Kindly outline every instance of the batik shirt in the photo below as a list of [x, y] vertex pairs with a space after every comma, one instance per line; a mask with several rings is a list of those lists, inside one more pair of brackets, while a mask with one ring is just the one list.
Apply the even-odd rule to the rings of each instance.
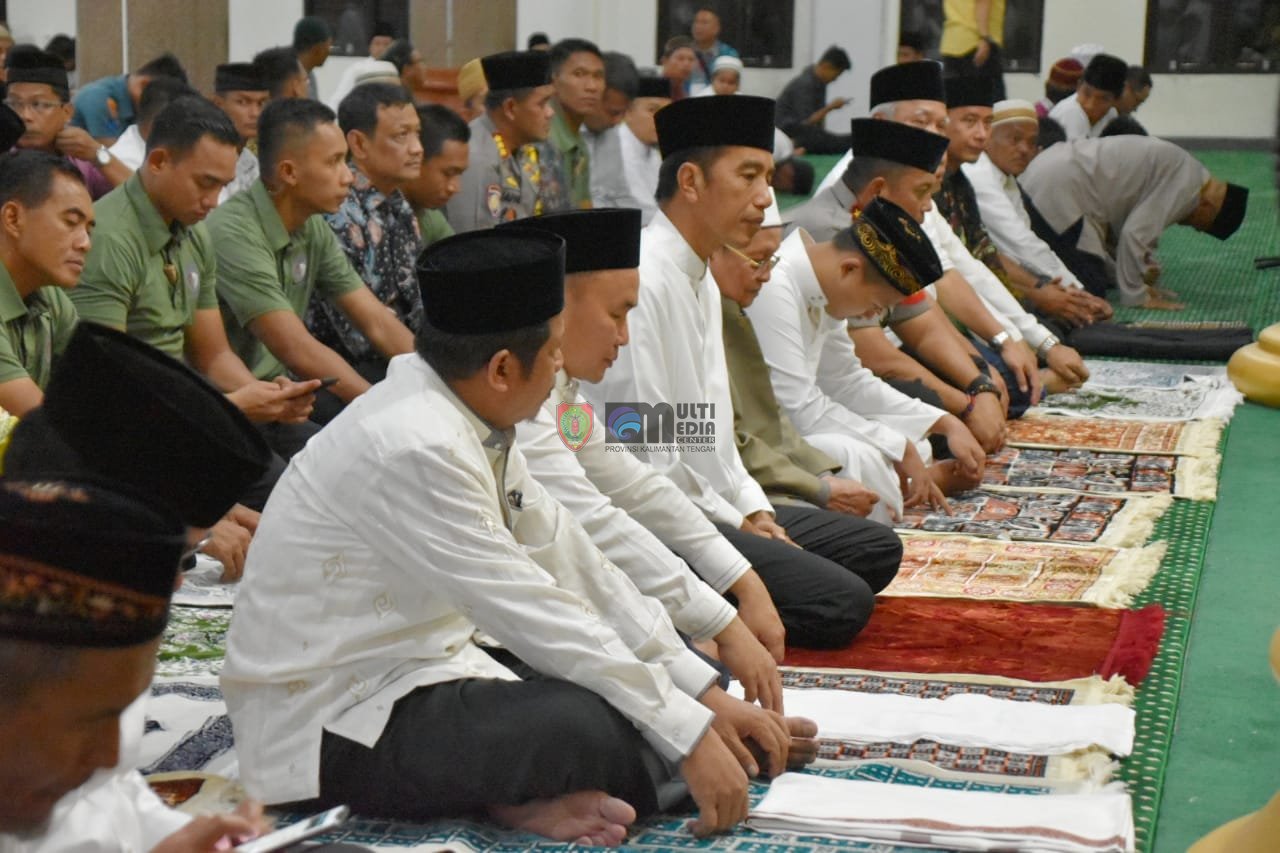
[[962, 170], [958, 169], [947, 174], [933, 200], [939, 211], [972, 255], [982, 262], [1007, 286], [1007, 275], [1001, 263], [998, 250], [983, 224], [975, 192], [971, 183]]
[[[420, 326], [423, 310], [415, 272], [416, 259], [422, 248], [420, 226], [412, 207], [398, 189], [386, 196], [374, 187], [367, 176], [353, 166], [354, 183], [337, 213], [324, 216], [355, 271], [374, 294], [411, 330], [416, 332]], [[314, 337], [353, 363], [379, 356], [370, 343], [330, 300], [313, 293], [304, 321]]]

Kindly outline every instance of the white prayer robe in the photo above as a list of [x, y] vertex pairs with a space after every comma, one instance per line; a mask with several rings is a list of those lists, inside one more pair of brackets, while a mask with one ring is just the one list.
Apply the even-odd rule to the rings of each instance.
[[778, 253], [781, 259], [764, 288], [746, 311], [754, 326], [779, 404], [806, 440], [844, 464], [843, 474], [863, 483], [881, 496], [873, 520], [888, 520], [890, 511], [901, 512], [902, 494], [893, 464], [902, 460], [908, 441], [915, 442], [924, 459], [930, 459], [926, 435], [945, 412], [897, 391], [863, 367], [854, 350], [845, 321], [832, 318], [825, 309], [827, 302], [805, 247], [806, 232], [798, 230], [783, 241]]
[[251, 794], [273, 803], [313, 797], [319, 793], [320, 745], [324, 729], [372, 748], [398, 700], [418, 687], [464, 678], [514, 679], [514, 675], [472, 641], [479, 629], [540, 672], [591, 689], [631, 720], [662, 757], [676, 762], [692, 750], [710, 723], [712, 712], [695, 699], [715, 680], [716, 672], [683, 645], [659, 601], [642, 596], [631, 582], [593, 546], [582, 527], [531, 477], [511, 431], [499, 433], [479, 419], [415, 353], [392, 359], [387, 378], [352, 404], [293, 459], [264, 510], [236, 603], [221, 683], [235, 731], [242, 780]]
[[1159, 269], [1155, 253], [1164, 228], [1184, 220], [1195, 209], [1202, 188], [1212, 175], [1190, 154], [1172, 143], [1153, 137], [1123, 136], [1083, 140], [1049, 147], [1035, 158], [1019, 181], [1049, 225], [1061, 234], [1083, 217], [1084, 222], [1077, 248], [1114, 263], [1116, 279], [1124, 305], [1140, 304], [1146, 297], [1144, 277], [1149, 269]]
[[137, 171], [145, 159], [146, 142], [143, 140], [136, 124], [131, 124], [108, 149], [115, 158], [132, 170]]
[[657, 188], [659, 169], [662, 159], [656, 146], [645, 145], [624, 123], [618, 127], [619, 140], [621, 149], [623, 170], [630, 195], [639, 203], [643, 225], [648, 225], [659, 210], [654, 196]]
[[1000, 251], [1015, 259], [1019, 264], [1051, 277], [1061, 278], [1061, 284], [1066, 287], [1082, 288], [1082, 284], [1066, 265], [1032, 229], [1029, 214], [1025, 207], [1016, 177], [1002, 172], [984, 151], [977, 162], [963, 165], [962, 169], [975, 191], [984, 227]]
[[1118, 112], [1113, 106], [1096, 124], [1092, 124], [1075, 95], [1062, 100], [1051, 109], [1048, 117], [1058, 122], [1063, 128], [1069, 141], [1087, 138], [1097, 138], [1114, 119], [1118, 117]]
[[[712, 525], [673, 482], [627, 452], [607, 452], [603, 411], [593, 412], [595, 422], [586, 443], [575, 453], [561, 439], [556, 411], [560, 403], [586, 403], [578, 389], [579, 383], [562, 370], [550, 397], [536, 417], [517, 426], [518, 443], [528, 463], [530, 473], [581, 524], [604, 555], [629, 575], [640, 591], [663, 602], [676, 628], [697, 640], [711, 638], [725, 629], [737, 614], [721, 594], [749, 568], [749, 563]], [[705, 581], [694, 574], [678, 553], [698, 568]]]
[[714, 408], [714, 452], [695, 452], [704, 445], [676, 450], [660, 449], [634, 454], [667, 475], [711, 520], [739, 528], [745, 516], [761, 510], [773, 512], [765, 493], [744, 467], [734, 442], [734, 416], [722, 337], [722, 319], [719, 290], [706, 264], [660, 210], [641, 236], [639, 305], [628, 314], [630, 341], [599, 384], [582, 383], [582, 392], [598, 411], [606, 412], [606, 402], [638, 402], [650, 404], [711, 404]]
[[[587, 148], [590, 167], [590, 187], [593, 208], [643, 208], [645, 203], [633, 196], [628, 185], [623, 163], [620, 133], [621, 126], [611, 127], [599, 132], [592, 131], [583, 124], [580, 133]], [[654, 202], [650, 195], [650, 206]]]

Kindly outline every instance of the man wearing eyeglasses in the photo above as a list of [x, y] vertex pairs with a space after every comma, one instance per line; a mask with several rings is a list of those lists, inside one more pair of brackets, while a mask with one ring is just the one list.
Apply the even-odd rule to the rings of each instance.
[[132, 170], [115, 157], [85, 130], [68, 125], [74, 110], [70, 102], [68, 78], [64, 63], [58, 58], [42, 51], [23, 51], [12, 57], [4, 103], [21, 117], [27, 130], [15, 145], [18, 149], [43, 151], [64, 156], [80, 171], [91, 197], [95, 201], [128, 178]]

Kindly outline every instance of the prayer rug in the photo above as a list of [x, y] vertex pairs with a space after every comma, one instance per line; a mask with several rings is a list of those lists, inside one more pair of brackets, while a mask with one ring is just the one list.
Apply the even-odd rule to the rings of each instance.
[[183, 572], [183, 582], [173, 596], [172, 603], [176, 605], [205, 608], [214, 607], [233, 607], [238, 583], [224, 584], [219, 580], [224, 569], [220, 562], [200, 553], [196, 557], [196, 565], [193, 569]]
[[1171, 388], [1107, 388], [1090, 384], [1078, 389], [1049, 396], [1024, 415], [1034, 418], [1053, 415], [1076, 416], [1122, 420], [1183, 421], [1211, 418], [1229, 420], [1236, 407], [1243, 402], [1243, 395], [1232, 386], [1190, 381]]
[[1096, 674], [1107, 680], [1117, 675], [1136, 687], [1148, 673], [1160, 643], [1166, 613], [1158, 604], [1135, 611], [1067, 605], [918, 597], [880, 597], [866, 627], [846, 648], [823, 650], [788, 648], [784, 664], [791, 667], [876, 670], [891, 673], [944, 674], [950, 680], [958, 673], [973, 673], [984, 679], [1001, 677], [1039, 682], [1079, 679]]
[[1229, 384], [1225, 367], [1221, 365], [1187, 364], [1164, 362], [1118, 361], [1086, 358], [1085, 364], [1091, 376], [1083, 388], [1133, 388], [1164, 389], [1175, 388], [1186, 383], [1195, 381], [1210, 382], [1216, 385]]
[[225, 652], [226, 634], [230, 624], [232, 610], [224, 608], [203, 608], [175, 606], [170, 609], [169, 621], [163, 635], [156, 672], [158, 676], [181, 677], [200, 675], [217, 675], [221, 669]]
[[1111, 607], [1126, 607], [1156, 573], [1165, 550], [1165, 542], [1131, 549], [1008, 541], [955, 536], [904, 535], [904, 554], [898, 574], [882, 594], [889, 596], [923, 596], [1046, 602], [1079, 602]]
[[[988, 458], [983, 477], [983, 491], [1002, 492], [1084, 493], [1091, 496], [1166, 495], [1191, 499], [1211, 500], [1216, 497], [1220, 458], [1216, 455], [1203, 457], [1144, 454], [1071, 448], [1057, 449], [1007, 446]], [[1104, 521], [1105, 501], [1089, 500], [1086, 508], [1078, 508], [1068, 526], [1067, 534], [1078, 531], [1083, 535]], [[1135, 509], [1131, 523], [1120, 522], [1120, 526], [1136, 534], [1147, 528], [1168, 507], [1164, 503], [1154, 515]], [[1048, 506], [1036, 505], [1032, 518], [1048, 510]], [[1007, 512], [1009, 508], [993, 507], [991, 513]], [[943, 515], [934, 526], [947, 524]]]
[[[1154, 521], [1168, 509], [1172, 499], [1166, 495], [1111, 497], [1075, 494], [1053, 494], [983, 490], [979, 489], [948, 497], [951, 515], [925, 506], [906, 510], [896, 527], [903, 532], [950, 533], [1025, 541], [1091, 543], [1120, 547], [1142, 545], [1150, 536]], [[994, 483], [1009, 485], [1010, 473], [1017, 479], [1026, 465], [1016, 466], [1018, 460], [1036, 454], [1052, 455], [1061, 452], [1007, 449], [988, 461], [988, 475]], [[1153, 457], [1162, 461], [1171, 457]]]
[[1215, 456], [1225, 424], [1220, 419], [1191, 422], [1128, 421], [1081, 417], [1046, 417], [1042, 418], [1022, 418], [1010, 421], [1007, 427], [1007, 442], [1016, 446], [1093, 449], [1093, 450], [1200, 456]]

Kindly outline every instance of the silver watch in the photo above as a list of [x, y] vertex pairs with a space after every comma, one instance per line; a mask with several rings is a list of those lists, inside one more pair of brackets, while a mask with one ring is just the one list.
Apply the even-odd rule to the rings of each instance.
[[100, 145], [95, 155], [95, 159], [100, 166], [107, 166], [111, 162], [112, 156], [106, 145]]
[[1011, 334], [1006, 330], [1002, 330], [991, 338], [988, 343], [991, 348], [998, 351], [1012, 338]]

